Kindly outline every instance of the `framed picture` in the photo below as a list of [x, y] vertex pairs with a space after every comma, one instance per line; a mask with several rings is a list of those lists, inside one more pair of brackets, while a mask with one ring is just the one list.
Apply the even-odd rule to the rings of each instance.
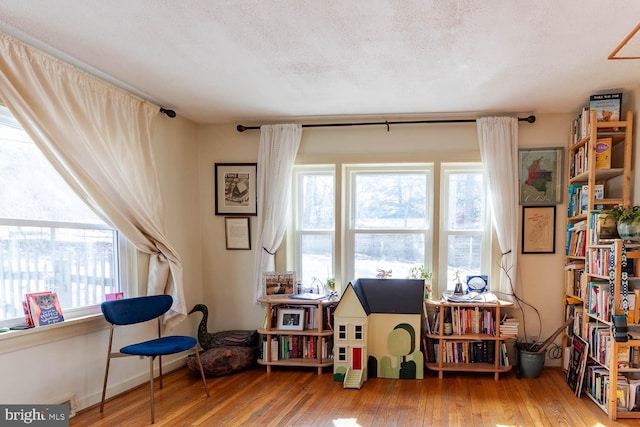
[[548, 253], [555, 253], [556, 205], [552, 206], [523, 206], [522, 223], [522, 253], [525, 254], [537, 253], [541, 254]]
[[214, 168], [215, 206], [215, 215], [257, 215], [257, 177], [257, 163], [215, 163]]
[[544, 148], [519, 149], [519, 201], [521, 205], [540, 205], [561, 204], [564, 192], [562, 188], [563, 180], [563, 147]]
[[286, 309], [282, 308], [278, 310], [278, 324], [277, 328], [284, 330], [296, 330], [300, 331], [304, 330], [304, 309]]
[[251, 250], [250, 233], [250, 217], [225, 217], [225, 228], [226, 250]]
[[291, 272], [263, 272], [263, 278], [264, 292], [265, 296], [286, 296], [294, 294], [295, 273], [290, 271]]

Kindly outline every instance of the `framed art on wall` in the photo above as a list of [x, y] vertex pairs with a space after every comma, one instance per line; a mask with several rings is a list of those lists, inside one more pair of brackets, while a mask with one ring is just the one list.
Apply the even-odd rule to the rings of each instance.
[[226, 250], [234, 249], [241, 250], [251, 250], [250, 233], [250, 217], [225, 217], [225, 232]]
[[257, 163], [215, 163], [214, 167], [215, 211], [215, 215], [257, 215]]
[[519, 201], [521, 205], [540, 205], [561, 204], [564, 193], [562, 189], [563, 172], [563, 156], [564, 148], [560, 147], [551, 147], [547, 148], [524, 148], [518, 150], [519, 160]]
[[536, 253], [540, 254], [549, 253], [555, 253], [556, 205], [552, 206], [523, 206], [522, 212], [522, 254], [531, 254]]

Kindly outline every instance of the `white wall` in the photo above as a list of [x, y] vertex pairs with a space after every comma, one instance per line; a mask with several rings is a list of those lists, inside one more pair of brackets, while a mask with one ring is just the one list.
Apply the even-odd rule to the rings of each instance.
[[[212, 330], [257, 328], [264, 316], [264, 309], [254, 303], [252, 280], [253, 251], [226, 251], [224, 243], [224, 218], [213, 215], [212, 172], [214, 162], [256, 162], [259, 142], [259, 131], [236, 132], [234, 124], [204, 126], [199, 130], [200, 154], [203, 248], [204, 302], [214, 311], [208, 326]], [[296, 163], [335, 163], [396, 161], [400, 162], [423, 161], [479, 161], [476, 126], [472, 124], [437, 124], [433, 125], [392, 125], [389, 133], [384, 126], [324, 128], [305, 128]], [[548, 255], [520, 255], [521, 280], [523, 287], [523, 299], [539, 310], [542, 327], [541, 332], [538, 318], [532, 310], [525, 310], [527, 333], [545, 338], [553, 333], [562, 322], [562, 310], [565, 214], [566, 200], [557, 209], [557, 234], [556, 253]], [[523, 123], [519, 124], [519, 140], [522, 147], [567, 146], [569, 125], [575, 114], [539, 115], [535, 124]], [[252, 218], [252, 241], [255, 235], [255, 218]]]
[[[70, 324], [52, 326], [53, 330], [32, 330], [22, 333], [34, 337], [63, 335], [58, 341], [23, 348], [16, 351], [6, 351], [10, 347], [23, 340], [0, 335], [0, 364], [3, 368], [0, 392], [0, 403], [30, 404], [55, 402], [71, 393], [75, 394], [78, 410], [100, 401], [108, 341], [108, 330], [105, 322], [101, 318], [74, 326]], [[160, 185], [167, 212], [168, 238], [181, 257], [184, 265], [185, 292], [188, 306], [202, 300], [202, 274], [201, 239], [199, 223], [199, 207], [197, 149], [197, 126], [180, 118], [170, 119], [161, 114], [155, 124], [153, 148], [160, 176]], [[108, 396], [121, 392], [148, 380], [148, 361], [132, 357], [114, 360], [111, 365]], [[117, 340], [113, 345], [123, 345], [140, 340], [152, 338], [155, 331], [155, 324], [144, 327], [135, 327]], [[173, 332], [194, 335], [197, 317], [180, 324]], [[165, 359], [166, 368], [176, 367], [184, 363], [184, 355]], [[80, 334], [65, 338], [70, 333]]]

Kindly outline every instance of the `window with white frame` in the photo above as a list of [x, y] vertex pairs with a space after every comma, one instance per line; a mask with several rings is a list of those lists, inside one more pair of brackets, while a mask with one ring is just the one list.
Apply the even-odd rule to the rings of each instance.
[[341, 324], [339, 325], [338, 326], [338, 339], [345, 340], [347, 337], [346, 326], [345, 324]]
[[431, 266], [425, 255], [432, 244], [432, 222], [433, 186], [432, 181], [433, 167], [430, 163], [421, 165], [397, 165], [347, 166], [346, 173], [348, 182], [346, 199], [347, 203], [346, 251], [345, 258], [347, 276], [351, 278], [368, 277], [375, 277], [379, 270], [392, 271], [392, 277], [408, 277], [410, 269], [417, 265]]
[[453, 290], [458, 279], [465, 286], [467, 275], [489, 274], [490, 264], [491, 232], [490, 214], [488, 209], [486, 181], [483, 172], [482, 165], [478, 163], [472, 164], [443, 163], [441, 167], [440, 234], [440, 261], [439, 290]]
[[335, 166], [330, 166], [296, 167], [294, 171], [294, 184], [293, 189], [295, 233], [295, 263], [298, 279], [307, 285], [324, 285], [327, 279], [334, 277], [335, 211]]
[[133, 264], [122, 258], [132, 256], [118, 232], [106, 224], [85, 205], [53, 168], [5, 106], [0, 106], [0, 299], [0, 324], [9, 326], [25, 322], [22, 304], [25, 293], [48, 291], [58, 293], [65, 319], [100, 311], [97, 305], [103, 301], [105, 293], [121, 291], [121, 262], [134, 269]]
[[363, 326], [361, 325], [355, 325], [355, 336], [354, 336], [356, 340], [363, 340]]
[[344, 347], [338, 347], [338, 361], [343, 362], [345, 362], [347, 359], [347, 355], [346, 348]]

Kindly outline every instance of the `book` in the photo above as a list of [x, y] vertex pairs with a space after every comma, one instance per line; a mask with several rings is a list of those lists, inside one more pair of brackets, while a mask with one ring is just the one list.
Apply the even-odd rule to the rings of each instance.
[[37, 292], [29, 293], [25, 294], [25, 297], [22, 303], [23, 307], [23, 311], [25, 316], [25, 321], [27, 326], [31, 327], [35, 326], [33, 317], [31, 309], [30, 301], [32, 297], [42, 295], [47, 295], [52, 293], [52, 291], [43, 291], [41, 292]]
[[124, 292], [116, 292], [114, 293], [106, 293], [105, 296], [105, 301], [118, 300], [124, 299]]
[[570, 353], [569, 366], [567, 373], [567, 382], [577, 397], [581, 396], [586, 367], [587, 356], [588, 356], [589, 343], [577, 335], [573, 335]]
[[[591, 95], [590, 100], [590, 111], [595, 111], [597, 115], [597, 122], [608, 122], [619, 121], [621, 117], [622, 93], [612, 93], [610, 94], [603, 94]], [[617, 131], [619, 128], [600, 128], [600, 131]]]
[[49, 293], [42, 295], [34, 295], [29, 297], [29, 302], [31, 314], [35, 326], [49, 325], [56, 323], [63, 322], [64, 318], [57, 293]]
[[[584, 214], [588, 212], [589, 192], [589, 185], [582, 185], [580, 191], [580, 206], [579, 213]], [[600, 200], [604, 199], [604, 184], [594, 184], [594, 200]], [[593, 207], [597, 210], [603, 210], [603, 205], [599, 204]]]
[[612, 138], [608, 137], [609, 138], [603, 138], [597, 139], [595, 149], [595, 169], [611, 169], [612, 142]]

